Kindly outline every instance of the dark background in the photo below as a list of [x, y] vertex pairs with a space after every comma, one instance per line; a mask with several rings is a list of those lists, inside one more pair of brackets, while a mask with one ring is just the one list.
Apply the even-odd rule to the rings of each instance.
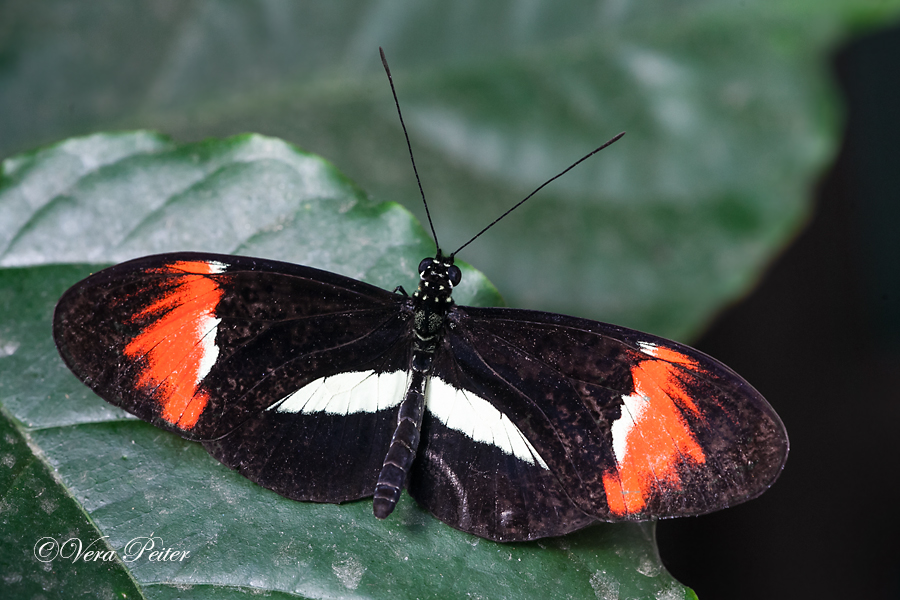
[[847, 105], [845, 133], [839, 157], [817, 186], [815, 210], [810, 224], [774, 263], [751, 295], [722, 314], [696, 345], [729, 365], [758, 387], [782, 416], [790, 435], [791, 451], [783, 476], [768, 493], [748, 504], [708, 516], [659, 523], [658, 534], [663, 561], [677, 579], [694, 588], [701, 599], [900, 598], [900, 551], [898, 547], [900, 455], [898, 447], [900, 420], [900, 118], [900, 26], [853, 41], [834, 55], [832, 65]]

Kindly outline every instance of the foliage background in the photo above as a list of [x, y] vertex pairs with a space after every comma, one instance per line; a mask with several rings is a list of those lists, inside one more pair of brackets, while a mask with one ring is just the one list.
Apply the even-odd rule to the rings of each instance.
[[[499, 286], [509, 304], [601, 318], [684, 339], [703, 328], [719, 307], [745, 293], [809, 215], [811, 186], [838, 146], [840, 116], [828, 77], [827, 57], [836, 44], [897, 14], [897, 3], [880, 1], [719, 2], [670, 2], [531, 3], [529, 11], [512, 2], [484, 10], [479, 2], [416, 6], [401, 2], [351, 2], [301, 10], [285, 2], [41, 3], [5, 2], [0, 10], [0, 157], [96, 130], [154, 128], [185, 141], [252, 130], [285, 138], [326, 157], [377, 199], [398, 200], [417, 213], [421, 211], [375, 51], [379, 43], [388, 49], [430, 200], [439, 210], [439, 233], [450, 247], [583, 152], [623, 128], [627, 138], [574, 175], [465, 254]], [[870, 185], [873, 165], [896, 164], [896, 147], [885, 145], [878, 154], [860, 154], [838, 177], [858, 203], [844, 217], [807, 258], [821, 270], [800, 267], [785, 277], [786, 294], [757, 309], [760, 321], [731, 336], [738, 308], [718, 323], [700, 344], [753, 381], [785, 417], [795, 448], [784, 478], [769, 494], [748, 506], [694, 522], [660, 525], [661, 534], [715, 523], [662, 546], [702, 597], [760, 597], [778, 589], [795, 598], [819, 584], [822, 597], [889, 591], [896, 582], [896, 563], [874, 543], [862, 543], [832, 517], [844, 518], [858, 496], [897, 499], [880, 488], [845, 487], [836, 495], [829, 483], [861, 467], [840, 454], [877, 456], [874, 434], [854, 443], [846, 431], [879, 430], [882, 402], [860, 411], [860, 397], [896, 398], [895, 388], [877, 386], [892, 360], [890, 314], [897, 314], [889, 260], [863, 260], [898, 256], [877, 243], [892, 222], [858, 200], [892, 189], [885, 183]], [[889, 44], [850, 63], [848, 81], [858, 89], [891, 78], [868, 67], [898, 55]], [[864, 93], [859, 104], [868, 133], [885, 140], [888, 103], [868, 102]], [[835, 332], [875, 330], [882, 336], [878, 352], [867, 350], [869, 338], [840, 337]], [[823, 544], [813, 534], [821, 530], [844, 533]], [[881, 577], [857, 575], [882, 560]], [[790, 370], [808, 357], [817, 358], [806, 372]], [[830, 353], [810, 337], [824, 330]], [[889, 266], [861, 271], [852, 260]], [[874, 466], [855, 479], [878, 481]], [[803, 423], [812, 420], [821, 427], [806, 436]], [[687, 553], [688, 540], [699, 538], [705, 543]], [[854, 284], [832, 285], [841, 272]], [[848, 411], [866, 419], [841, 421]], [[851, 294], [823, 305], [841, 290]]]
[[772, 400], [787, 424], [792, 444], [788, 467], [776, 486], [757, 502], [702, 519], [673, 521], [659, 525], [660, 548], [668, 566], [680, 580], [694, 584], [699, 596], [749, 598], [845, 597], [900, 598], [900, 551], [894, 541], [900, 533], [900, 518], [893, 508], [900, 503], [900, 488], [892, 478], [900, 461], [894, 430], [900, 411], [900, 238], [895, 234], [900, 228], [900, 114], [892, 109], [900, 100], [900, 82], [894, 75], [900, 67], [900, 28], [895, 26], [851, 41], [831, 55], [831, 63], [847, 104], [845, 132], [837, 159], [815, 187], [815, 212], [809, 225], [771, 266], [756, 291], [724, 313], [696, 343], [698, 347], [729, 362]]

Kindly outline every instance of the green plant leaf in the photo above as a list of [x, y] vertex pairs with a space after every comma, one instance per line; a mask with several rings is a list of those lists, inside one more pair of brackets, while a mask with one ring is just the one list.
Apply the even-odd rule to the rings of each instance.
[[[115, 597], [243, 597], [260, 595], [291, 598], [610, 597], [690, 598], [694, 595], [664, 571], [655, 547], [653, 524], [598, 525], [562, 538], [519, 544], [497, 544], [451, 529], [406, 498], [387, 521], [376, 521], [366, 500], [340, 506], [293, 502], [261, 488], [216, 462], [200, 446], [154, 428], [103, 402], [69, 373], [55, 351], [50, 332], [54, 304], [65, 289], [98, 268], [94, 265], [52, 264], [67, 261], [106, 263], [161, 250], [190, 249], [259, 255], [313, 264], [392, 288], [398, 281], [410, 287], [417, 262], [434, 249], [419, 225], [398, 205], [371, 202], [326, 162], [278, 140], [252, 135], [179, 146], [153, 133], [101, 134], [67, 141], [6, 162], [0, 186], [0, 211], [13, 226], [3, 231], [1, 261], [18, 266], [0, 269], [0, 426], [4, 429], [0, 497], [0, 564], [15, 595], [76, 595], [78, 591]], [[43, 539], [80, 539], [83, 545], [116, 552], [114, 561], [36, 560]], [[464, 303], [499, 303], [497, 292], [473, 269], [465, 268]], [[157, 551], [167, 548], [178, 560], [151, 560], [150, 548], [137, 552], [152, 539]]]
[[376, 47], [386, 47], [442, 243], [451, 251], [534, 187], [619, 131], [627, 130], [626, 138], [551, 186], [463, 253], [501, 287], [512, 305], [591, 317], [683, 339], [702, 327], [721, 306], [741, 295], [808, 217], [808, 191], [834, 150], [839, 129], [823, 55], [848, 33], [889, 21], [900, 12], [896, 0], [763, 1], [569, 0], [485, 3], [462, 0], [441, 3], [397, 2], [286, 3], [280, 0], [235, 3], [199, 2], [168, 4], [102, 1], [81, 3], [6, 4], [0, 14], [10, 33], [0, 69], [0, 155], [99, 129], [152, 127], [186, 141], [253, 130], [287, 139], [330, 159], [377, 198], [397, 200], [422, 218], [422, 208]]

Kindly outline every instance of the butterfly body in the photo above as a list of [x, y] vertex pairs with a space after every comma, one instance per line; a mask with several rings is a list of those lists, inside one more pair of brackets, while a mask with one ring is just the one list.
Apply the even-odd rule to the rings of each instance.
[[596, 521], [624, 521], [701, 514], [753, 498], [767, 489], [782, 470], [789, 444], [782, 424], [767, 402], [748, 383], [718, 361], [678, 343], [613, 325], [537, 311], [457, 306], [450, 293], [460, 279], [459, 269], [441, 255], [421, 261], [419, 287], [413, 295], [387, 291], [334, 273], [264, 259], [197, 253], [177, 253], [140, 258], [99, 272], [72, 287], [57, 304], [53, 334], [62, 357], [73, 372], [104, 399], [166, 430], [202, 443], [215, 458], [263, 486], [295, 500], [336, 503], [374, 496], [374, 513], [383, 519], [393, 510], [402, 489], [450, 526], [493, 540], [516, 541], [563, 534]]

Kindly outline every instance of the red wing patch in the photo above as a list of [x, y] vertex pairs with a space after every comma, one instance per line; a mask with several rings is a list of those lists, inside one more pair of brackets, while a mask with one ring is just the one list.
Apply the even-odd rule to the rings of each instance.
[[137, 381], [140, 387], [153, 389], [160, 406], [160, 417], [185, 431], [195, 426], [209, 399], [206, 392], [197, 388], [218, 357], [218, 349], [215, 344], [216, 332], [220, 320], [215, 317], [215, 310], [222, 296], [221, 287], [207, 275], [223, 272], [225, 264], [202, 261], [178, 261], [155, 271], [160, 273], [177, 275], [174, 285], [169, 287], [148, 306], [133, 316], [132, 320], [136, 322], [149, 318], [153, 320], [125, 348], [123, 355], [143, 365]]
[[678, 468], [682, 464], [704, 464], [706, 457], [683, 414], [687, 412], [701, 418], [699, 408], [684, 388], [679, 373], [685, 369], [695, 371], [701, 367], [696, 361], [671, 349], [642, 343], [642, 350], [651, 357], [631, 367], [635, 391], [630, 395], [623, 395], [622, 416], [612, 424], [613, 445], [618, 468], [604, 472], [603, 479], [610, 513], [620, 517], [641, 513], [652, 495], [682, 488]]

